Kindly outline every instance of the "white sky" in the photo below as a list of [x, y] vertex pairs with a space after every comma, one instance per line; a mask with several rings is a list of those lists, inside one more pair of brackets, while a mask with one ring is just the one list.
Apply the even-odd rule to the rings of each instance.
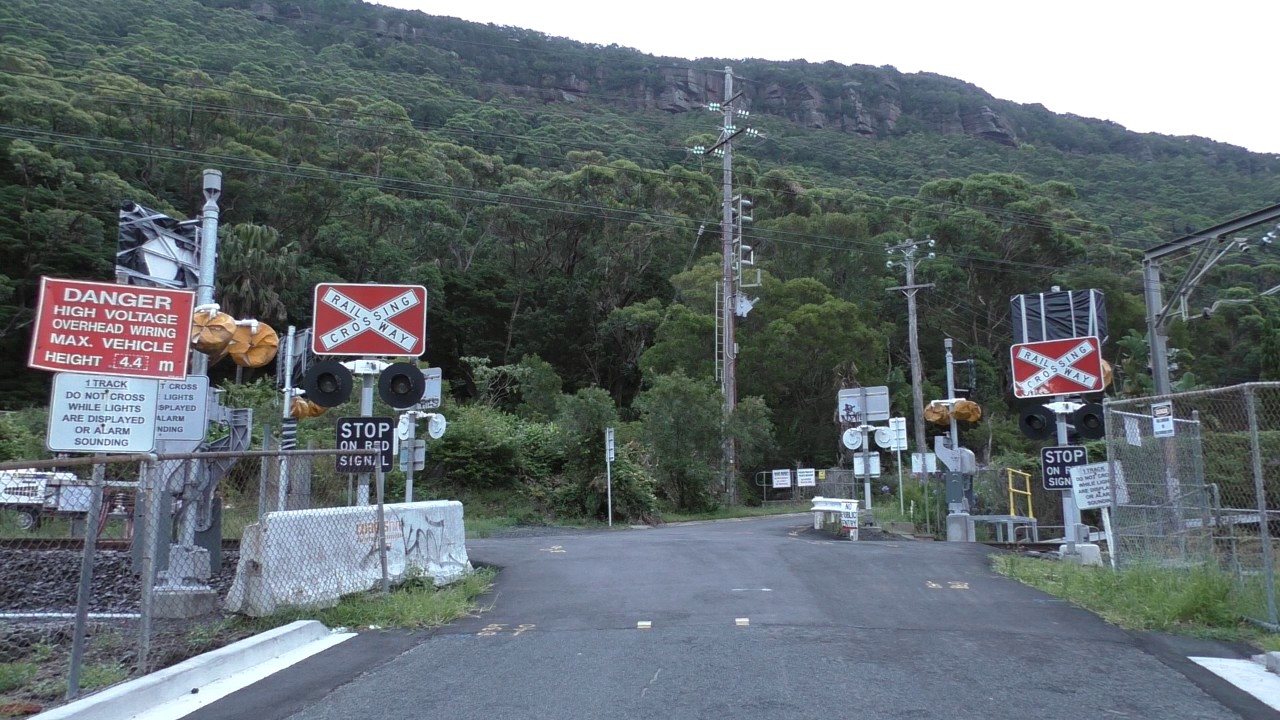
[[1112, 120], [1134, 131], [1201, 136], [1263, 152], [1280, 153], [1280, 3], [1275, 0], [1217, 0], [1203, 4], [1182, 0], [1077, 0], [1068, 3], [1049, 0], [873, 0], [869, 2], [687, 2], [648, 0], [633, 3], [572, 0], [380, 0], [384, 4], [479, 22], [525, 28], [584, 42], [628, 46], [650, 54], [692, 59], [703, 58], [835, 61], [844, 64], [891, 65], [904, 72], [928, 71], [973, 83], [996, 97], [1022, 103], [1040, 103], [1055, 112]]

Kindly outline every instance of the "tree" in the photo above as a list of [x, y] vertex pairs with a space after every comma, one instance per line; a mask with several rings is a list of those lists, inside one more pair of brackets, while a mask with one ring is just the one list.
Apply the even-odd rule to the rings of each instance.
[[224, 312], [241, 319], [259, 319], [271, 323], [287, 321], [288, 309], [284, 301], [285, 292], [299, 279], [298, 244], [283, 239], [276, 229], [261, 225], [243, 223], [226, 227], [220, 238], [218, 261], [216, 298]]
[[658, 493], [677, 510], [695, 512], [711, 509], [715, 504], [715, 491], [721, 448], [722, 401], [718, 389], [708, 381], [692, 379], [680, 372], [654, 377], [649, 387], [637, 397], [633, 407], [640, 413], [640, 436], [649, 450], [647, 464], [657, 481]]

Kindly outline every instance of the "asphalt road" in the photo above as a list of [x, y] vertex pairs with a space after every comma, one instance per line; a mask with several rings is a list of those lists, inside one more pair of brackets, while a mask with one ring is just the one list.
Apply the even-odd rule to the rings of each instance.
[[1276, 717], [1268, 708], [1184, 659], [1187, 654], [1240, 657], [1240, 648], [1124, 632], [1079, 609], [992, 573], [984, 546], [921, 542], [835, 542], [805, 529], [806, 517], [791, 517], [547, 537], [480, 540], [468, 543], [472, 560], [502, 567], [489, 611], [428, 634], [367, 633], [188, 716], [194, 720], [273, 719], [320, 720], [375, 717], [498, 720], [506, 718], [706, 718], [743, 720], [793, 718], [1197, 718]]

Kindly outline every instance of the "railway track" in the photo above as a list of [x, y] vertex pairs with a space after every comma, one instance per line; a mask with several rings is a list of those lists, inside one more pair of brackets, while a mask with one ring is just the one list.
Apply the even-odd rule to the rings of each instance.
[[[1062, 549], [1063, 543], [1059, 541], [1057, 542], [1031, 542], [1005, 543], [990, 541], [980, 541], [980, 543], [992, 547], [1008, 550], [1014, 552], [1056, 552]], [[1105, 551], [1106, 546], [1105, 542], [1099, 543]]]
[[[84, 543], [82, 538], [69, 538], [11, 537], [9, 538], [0, 538], [0, 549], [10, 549], [44, 551], [53, 550], [82, 550]], [[96, 542], [96, 548], [102, 550], [127, 550], [131, 548], [133, 541], [116, 538], [99, 538]], [[221, 546], [225, 550], [239, 550], [240, 541], [236, 539], [224, 539]]]

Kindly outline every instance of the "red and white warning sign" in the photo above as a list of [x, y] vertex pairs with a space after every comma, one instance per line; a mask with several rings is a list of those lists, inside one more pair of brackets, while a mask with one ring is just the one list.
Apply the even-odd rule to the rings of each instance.
[[426, 351], [427, 292], [423, 286], [320, 283], [315, 287], [312, 338], [312, 351], [318, 355], [420, 356]]
[[195, 293], [188, 291], [43, 277], [28, 366], [52, 371], [167, 379], [186, 378]]
[[1100, 392], [1104, 389], [1103, 370], [1099, 339], [1095, 337], [1078, 337], [1065, 339], [1016, 344], [1011, 347], [1011, 357], [1015, 396], [1019, 398]]

